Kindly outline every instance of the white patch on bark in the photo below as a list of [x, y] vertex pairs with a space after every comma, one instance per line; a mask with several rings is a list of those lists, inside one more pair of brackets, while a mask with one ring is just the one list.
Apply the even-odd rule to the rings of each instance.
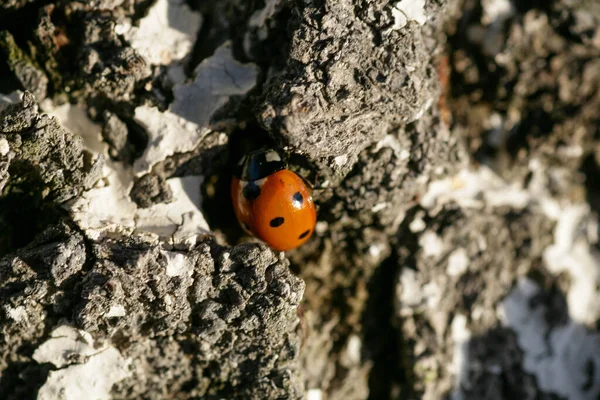
[[49, 338], [34, 351], [33, 359], [39, 363], [51, 363], [58, 369], [50, 372], [46, 381], [38, 393], [37, 400], [77, 400], [86, 398], [95, 399], [110, 399], [110, 390], [114, 384], [130, 376], [128, 368], [129, 362], [123, 358], [118, 350], [106, 344], [95, 347], [92, 336], [87, 332], [64, 325], [55, 329]]
[[498, 311], [501, 321], [516, 332], [519, 345], [524, 354], [523, 366], [526, 371], [534, 375], [541, 390], [547, 392], [555, 393], [568, 399], [597, 399], [600, 393], [600, 335], [592, 332], [582, 325], [570, 319], [566, 324], [555, 327], [550, 327], [546, 321], [547, 308], [540, 304], [531, 301], [541, 290], [535, 282], [523, 277], [516, 287], [502, 302]]
[[150, 8], [148, 14], [140, 20], [139, 27], [133, 27], [127, 24], [120, 24], [115, 27], [116, 32], [122, 34], [130, 41], [132, 47], [149, 63], [159, 65], [167, 65], [182, 60], [191, 50], [202, 22], [201, 14], [190, 9], [184, 0], [157, 0], [155, 4]]
[[138, 176], [150, 171], [153, 165], [162, 161], [176, 153], [185, 153], [193, 150], [210, 131], [210, 121], [214, 113], [228, 102], [231, 96], [244, 95], [254, 87], [258, 73], [258, 68], [253, 64], [242, 64], [235, 60], [232, 53], [231, 44], [227, 42], [218, 48], [212, 57], [205, 59], [196, 69], [194, 82], [174, 86], [174, 100], [167, 111], [162, 112], [155, 107], [141, 106], [135, 109], [135, 119], [146, 131], [148, 135], [148, 145], [142, 156], [134, 164], [134, 171]]
[[135, 177], [132, 169], [123, 163], [111, 160], [107, 155], [108, 146], [102, 141], [101, 126], [91, 121], [81, 106], [67, 104], [55, 107], [48, 101], [44, 103], [44, 110], [56, 117], [62, 125], [83, 137], [87, 150], [94, 154], [106, 156], [102, 176], [95, 186], [67, 205], [76, 223], [93, 239], [109, 234], [128, 235], [134, 232], [151, 234], [176, 243], [194, 244], [197, 236], [209, 232], [209, 227], [200, 210], [201, 200], [200, 186], [204, 177], [190, 176], [166, 180], [173, 197], [173, 202], [157, 204], [145, 209], [139, 209], [129, 196]]
[[600, 293], [598, 289], [600, 285], [600, 253], [594, 248], [590, 246], [590, 241], [587, 235], [588, 230], [584, 228], [590, 221], [595, 222], [591, 216], [589, 206], [585, 205], [573, 205], [565, 208], [561, 214], [555, 229], [554, 235], [555, 239], [554, 244], [545, 249], [544, 256], [545, 264], [548, 270], [555, 274], [567, 273], [570, 277], [570, 285], [566, 296], [570, 317], [577, 322], [588, 325], [593, 325], [600, 317]]
[[465, 273], [468, 269], [469, 262], [469, 258], [466, 249], [461, 247], [455, 250], [450, 254], [448, 258], [447, 271], [448, 275], [453, 276], [459, 276]]
[[425, 0], [403, 0], [396, 3], [392, 8], [392, 15], [394, 19], [394, 24], [391, 29], [396, 30], [400, 29], [406, 26], [409, 22], [413, 21], [422, 26], [427, 20], [425, 12]]
[[194, 268], [189, 262], [187, 258], [181, 253], [163, 250], [161, 253], [167, 260], [166, 271], [167, 276], [171, 277], [180, 276], [192, 276]]

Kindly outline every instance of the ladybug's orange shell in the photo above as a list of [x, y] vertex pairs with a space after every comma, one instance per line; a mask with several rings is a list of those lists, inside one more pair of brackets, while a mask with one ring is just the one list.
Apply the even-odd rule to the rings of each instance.
[[243, 196], [242, 191], [242, 184], [246, 184], [237, 177], [233, 177], [231, 185], [231, 190], [232, 202], [235, 214], [240, 224], [245, 231], [250, 234], [257, 235], [252, 231], [251, 227], [253, 223], [251, 206], [249, 201]]
[[243, 187], [249, 183], [235, 178], [233, 179], [231, 192], [235, 213], [242, 226], [277, 251], [285, 251], [298, 247], [307, 241], [313, 233], [316, 222], [316, 209], [309, 190], [303, 180], [298, 175], [291, 171], [284, 169], [272, 174], [263, 179], [252, 182], [260, 188], [260, 193], [255, 199], [247, 199], [243, 193]]

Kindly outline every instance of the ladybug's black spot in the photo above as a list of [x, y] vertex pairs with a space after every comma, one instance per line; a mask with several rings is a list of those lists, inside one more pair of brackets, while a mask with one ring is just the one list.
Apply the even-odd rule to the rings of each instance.
[[299, 237], [299, 239], [302, 239], [306, 237], [310, 233], [310, 229], [302, 233]]
[[242, 192], [243, 196], [248, 200], [254, 200], [260, 196], [261, 190], [259, 186], [255, 183], [251, 181], [247, 183]]
[[299, 208], [302, 206], [303, 200], [304, 200], [302, 195], [300, 192], [296, 192], [293, 196], [293, 206], [297, 208]]
[[284, 218], [282, 217], [276, 217], [270, 221], [270, 226], [275, 228], [281, 226], [284, 222]]

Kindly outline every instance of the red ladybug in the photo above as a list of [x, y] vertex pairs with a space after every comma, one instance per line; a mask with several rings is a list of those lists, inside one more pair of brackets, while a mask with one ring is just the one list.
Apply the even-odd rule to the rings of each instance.
[[261, 149], [252, 152], [241, 158], [233, 177], [231, 187], [231, 193], [234, 210], [237, 218], [244, 230], [262, 240], [275, 250], [284, 251], [298, 247], [308, 240], [313, 233], [316, 222], [316, 210], [310, 191], [302, 178], [295, 173], [287, 169], [285, 164], [278, 152], [272, 149]]

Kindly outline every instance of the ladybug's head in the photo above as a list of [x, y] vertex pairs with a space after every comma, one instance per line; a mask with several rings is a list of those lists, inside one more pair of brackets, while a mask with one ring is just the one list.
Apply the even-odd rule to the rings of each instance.
[[281, 156], [277, 151], [271, 148], [262, 148], [251, 152], [241, 157], [234, 169], [234, 175], [245, 181], [253, 181], [262, 179], [278, 171], [285, 169], [286, 165]]

